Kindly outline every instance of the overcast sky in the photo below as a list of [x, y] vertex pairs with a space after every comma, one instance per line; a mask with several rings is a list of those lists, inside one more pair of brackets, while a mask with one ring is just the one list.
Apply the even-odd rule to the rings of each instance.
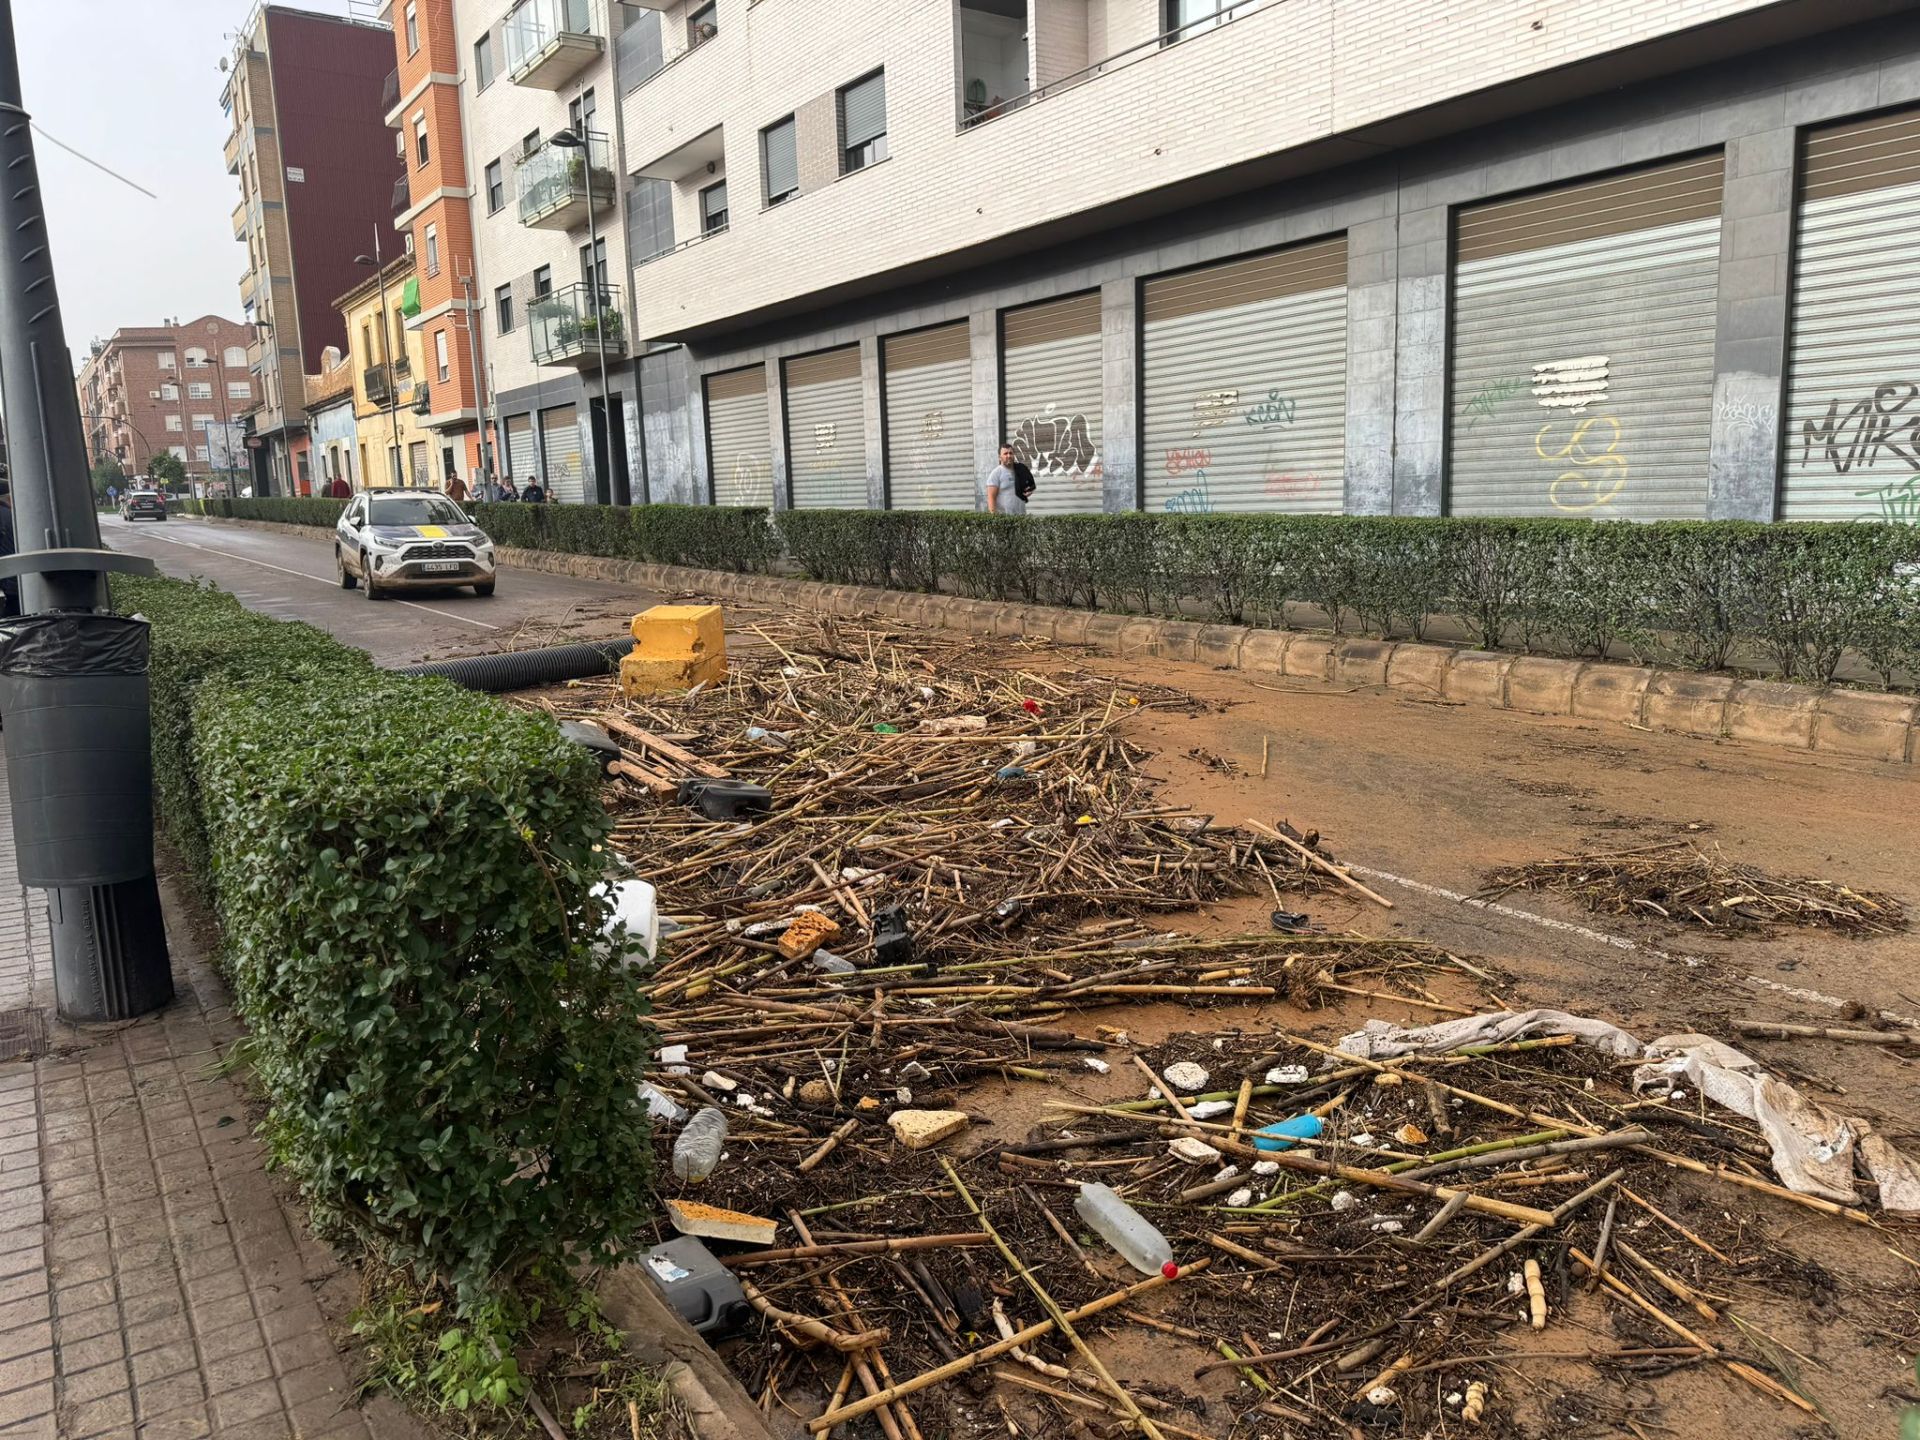
[[[69, 348], [77, 364], [89, 341], [121, 328], [213, 313], [240, 320], [238, 282], [245, 264], [245, 249], [231, 237], [231, 212], [239, 200], [238, 179], [225, 173], [222, 153], [229, 126], [219, 104], [222, 58], [253, 8], [251, 0], [13, 0], [26, 107], [39, 128], [157, 194], [152, 200], [36, 135], [35, 143]], [[298, 8], [327, 13], [372, 15], [371, 0], [298, 0]]]

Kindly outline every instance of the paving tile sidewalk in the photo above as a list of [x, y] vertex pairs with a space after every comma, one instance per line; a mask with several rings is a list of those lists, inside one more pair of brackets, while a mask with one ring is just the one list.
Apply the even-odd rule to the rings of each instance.
[[356, 1407], [347, 1369], [330, 1341], [316, 1287], [337, 1269], [329, 1254], [283, 1208], [235, 1084], [206, 1070], [238, 1032], [222, 983], [173, 926], [176, 1001], [158, 1016], [120, 1026], [74, 1029], [54, 1021], [51, 962], [43, 896], [18, 884], [5, 776], [0, 772], [0, 1011], [39, 1010], [47, 1029], [44, 1055], [0, 1059], [0, 1437], [268, 1440], [373, 1440], [411, 1432], [411, 1426], [375, 1422]]

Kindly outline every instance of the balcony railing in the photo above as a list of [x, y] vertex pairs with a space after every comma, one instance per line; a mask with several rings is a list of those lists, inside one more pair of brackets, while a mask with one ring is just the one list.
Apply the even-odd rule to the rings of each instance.
[[370, 402], [383, 405], [393, 401], [398, 391], [393, 367], [382, 364], [366, 367], [363, 373], [364, 390]]
[[610, 207], [616, 199], [616, 177], [609, 160], [609, 146], [606, 134], [587, 131], [585, 149], [561, 147], [548, 143], [522, 158], [516, 171], [520, 223], [533, 228], [569, 229], [586, 224], [590, 207], [595, 213]]
[[1002, 100], [979, 103], [963, 98], [960, 129], [968, 129], [1072, 88], [1100, 76], [1142, 61], [1162, 49], [1206, 30], [1220, 27], [1277, 4], [1282, 0], [1236, 0], [1221, 11], [1164, 31], [1154, 37], [1069, 74], [1032, 88], [1024, 93]]
[[531, 354], [536, 365], [582, 365], [597, 362], [603, 350], [609, 362], [625, 357], [626, 345], [619, 287], [578, 283], [537, 298], [529, 308]]
[[381, 103], [381, 113], [384, 115], [392, 111], [399, 103], [400, 97], [399, 80], [397, 68], [388, 72], [384, 80]]
[[507, 16], [502, 28], [507, 76], [514, 84], [556, 91], [601, 56], [606, 42], [592, 31], [592, 0], [523, 0]]
[[392, 196], [392, 210], [396, 215], [407, 209], [411, 203], [409, 179], [403, 176], [395, 180]]

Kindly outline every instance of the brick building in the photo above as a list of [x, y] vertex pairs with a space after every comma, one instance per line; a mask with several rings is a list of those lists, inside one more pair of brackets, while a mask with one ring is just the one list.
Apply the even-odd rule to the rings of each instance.
[[787, 0], [634, 0], [614, 40], [647, 496], [688, 502], [972, 507], [999, 437], [1009, 436], [1040, 478], [1035, 509], [1844, 519], [1920, 512], [1920, 332], [1907, 315], [1920, 201], [1920, 13], [1892, 0], [1613, 0], [1604, 6], [1401, 0], [882, 0], [858, 8]]
[[322, 372], [325, 348], [347, 349], [347, 336], [333, 299], [363, 279], [354, 257], [374, 251], [376, 234], [390, 229], [402, 172], [391, 134], [382, 122], [384, 82], [393, 68], [393, 38], [385, 26], [274, 5], [260, 5], [243, 25], [230, 58], [220, 100], [231, 122], [224, 160], [240, 184], [241, 198], [233, 213], [233, 234], [247, 245], [248, 265], [239, 286], [245, 316], [260, 327], [248, 354], [259, 392], [250, 420], [255, 493], [288, 494], [295, 484], [294, 456], [307, 425], [304, 408], [305, 375]]
[[220, 438], [255, 408], [257, 394], [247, 355], [252, 327], [223, 317], [210, 315], [151, 327], [127, 327], [92, 343], [76, 380], [90, 463], [111, 459], [129, 476], [147, 474], [152, 454], [168, 450], [181, 460], [190, 476], [200, 480], [238, 462], [230, 453], [238, 447]]

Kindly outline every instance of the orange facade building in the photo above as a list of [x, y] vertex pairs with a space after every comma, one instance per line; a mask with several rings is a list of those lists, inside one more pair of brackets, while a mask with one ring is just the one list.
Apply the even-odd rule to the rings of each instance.
[[441, 486], [456, 473], [470, 486], [490, 461], [483, 418], [486, 398], [484, 339], [478, 324], [482, 303], [476, 272], [471, 212], [472, 178], [468, 172], [459, 85], [462, 71], [451, 0], [389, 0], [379, 17], [392, 25], [397, 65], [387, 84], [385, 122], [394, 132], [406, 167], [405, 196], [396, 187], [394, 224], [412, 250], [416, 266], [403, 305], [408, 329], [419, 331], [424, 365], [415, 390], [416, 423], [432, 435], [434, 481]]

